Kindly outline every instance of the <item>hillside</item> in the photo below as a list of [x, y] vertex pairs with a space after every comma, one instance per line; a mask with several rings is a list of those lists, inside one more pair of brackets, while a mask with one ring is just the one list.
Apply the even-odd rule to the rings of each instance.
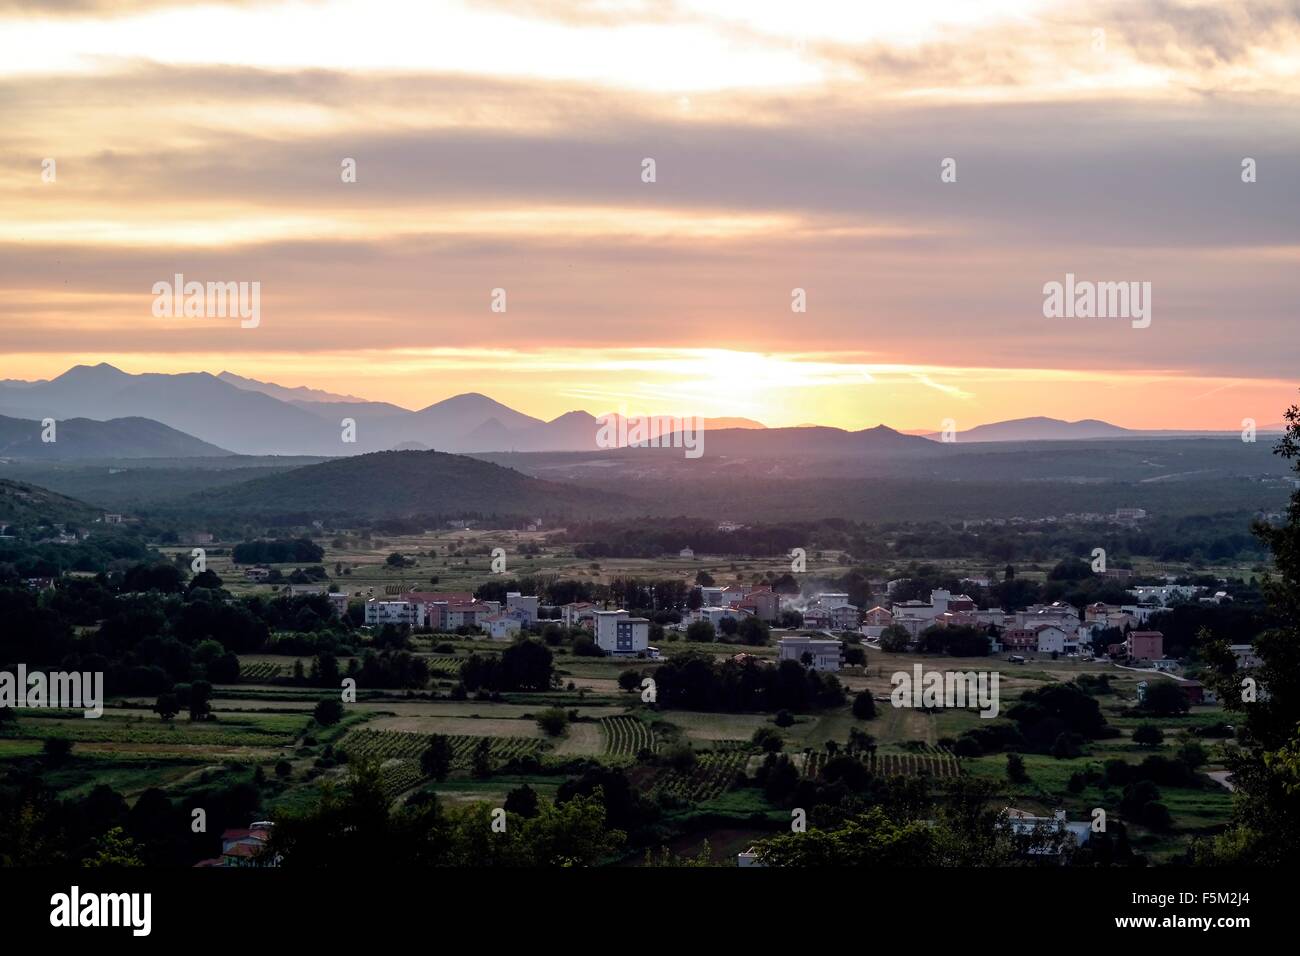
[[192, 511], [229, 514], [322, 517], [396, 517], [416, 515], [544, 515], [605, 513], [628, 503], [621, 495], [575, 488], [533, 478], [508, 468], [468, 457], [433, 451], [393, 451], [373, 453], [315, 464], [206, 493], [176, 505]]
[[102, 512], [89, 504], [34, 485], [0, 478], [0, 525], [14, 525], [20, 527], [33, 528], [43, 525], [86, 527], [102, 516]]
[[54, 442], [43, 442], [41, 421], [0, 416], [0, 457], [43, 460], [61, 460], [115, 458], [179, 458], [224, 456], [230, 454], [223, 449], [153, 420], [140, 417], [115, 418], [104, 422], [85, 418], [72, 418], [56, 421]]

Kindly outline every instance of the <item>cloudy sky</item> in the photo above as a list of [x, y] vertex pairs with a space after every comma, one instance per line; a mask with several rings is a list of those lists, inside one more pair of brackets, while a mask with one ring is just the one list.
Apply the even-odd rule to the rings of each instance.
[[[1300, 2], [953, 0], [848, 3], [817, 0], [540, 0], [174, 3], [166, 0], [0, 1], [0, 378], [48, 378], [79, 362], [108, 361], [128, 371], [220, 370], [420, 407], [462, 391], [480, 391], [541, 418], [572, 410], [751, 416], [767, 423], [938, 429], [1030, 415], [1106, 419], [1126, 426], [1236, 428], [1245, 416], [1276, 423], [1300, 379]], [[1152, 324], [1137, 329], [1125, 318], [1045, 318], [1043, 286], [1070, 273], [1082, 280], [1151, 282]], [[229, 317], [156, 319], [151, 287], [179, 272], [191, 281], [260, 281], [262, 319], [255, 329]], [[807, 312], [791, 311], [793, 289], [805, 289]], [[506, 290], [506, 312], [490, 310], [496, 288]], [[356, 160], [356, 182], [343, 182], [343, 160]], [[956, 182], [942, 181], [943, 160], [955, 160]], [[655, 182], [643, 182], [643, 160], [654, 159]], [[1253, 160], [1256, 182], [1243, 182], [1243, 160]]]

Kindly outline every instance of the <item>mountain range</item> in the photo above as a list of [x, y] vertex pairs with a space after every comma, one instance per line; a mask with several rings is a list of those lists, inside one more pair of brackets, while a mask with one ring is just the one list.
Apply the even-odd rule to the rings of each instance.
[[[106, 363], [76, 366], [53, 379], [37, 381], [0, 380], [0, 457], [97, 458], [199, 457], [225, 454], [343, 456], [390, 450], [435, 450], [458, 453], [596, 451], [603, 422], [610, 418], [575, 409], [549, 421], [529, 416], [477, 392], [457, 395], [417, 410], [306, 387], [291, 388], [224, 372], [130, 374]], [[771, 429], [748, 418], [705, 418], [709, 454], [764, 455], [777, 450], [793, 454], [840, 454], [850, 458], [882, 449], [924, 451], [918, 443], [939, 441], [939, 433], [904, 434], [883, 426], [855, 431], [817, 426]], [[1137, 431], [1094, 420], [1067, 422], [1047, 417], [980, 425], [955, 435], [959, 442], [1066, 440], [1187, 435], [1198, 433]], [[47, 417], [59, 421], [59, 447], [40, 442], [40, 422]]]

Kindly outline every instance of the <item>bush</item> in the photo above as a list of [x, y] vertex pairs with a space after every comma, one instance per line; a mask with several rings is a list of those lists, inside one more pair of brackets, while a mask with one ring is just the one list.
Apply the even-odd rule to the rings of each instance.
[[549, 736], [556, 737], [563, 735], [567, 729], [569, 722], [569, 716], [562, 708], [554, 707], [541, 711], [536, 718], [537, 725]]
[[787, 727], [792, 726], [795, 722], [795, 718], [788, 710], [782, 709], [778, 710], [774, 718], [774, 723], [779, 727]]
[[773, 753], [781, 750], [784, 744], [782, 736], [770, 727], [763, 726], [756, 729], [751, 739], [753, 743], [765, 752]]
[[317, 723], [323, 726], [331, 726], [338, 723], [342, 719], [344, 711], [343, 706], [340, 701], [332, 699], [326, 699], [318, 702], [313, 712], [313, 716]]
[[1029, 778], [1025, 766], [1023, 758], [1019, 754], [1013, 753], [1007, 754], [1006, 769], [1006, 774], [1009, 781], [1019, 784], [1028, 782]]
[[857, 694], [852, 705], [852, 712], [854, 717], [861, 720], [869, 720], [875, 718], [877, 714], [875, 703], [870, 691], [865, 690]]
[[283, 779], [288, 778], [292, 772], [292, 765], [288, 760], [282, 759], [275, 764], [274, 772], [277, 777]]
[[1141, 724], [1133, 731], [1132, 740], [1142, 746], [1160, 746], [1164, 740], [1164, 735], [1160, 728], [1152, 724]]

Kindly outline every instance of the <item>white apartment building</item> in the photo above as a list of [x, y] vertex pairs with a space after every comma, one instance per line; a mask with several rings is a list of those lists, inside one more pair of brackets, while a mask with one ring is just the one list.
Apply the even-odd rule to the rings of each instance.
[[792, 660], [802, 664], [805, 653], [811, 655], [811, 668], [818, 671], [839, 671], [841, 662], [843, 642], [836, 639], [801, 636], [782, 637], [778, 642], [779, 661]]
[[368, 599], [365, 606], [365, 625], [381, 627], [386, 624], [403, 625], [413, 628], [424, 627], [425, 618], [423, 605], [407, 601], [395, 600], [382, 600]]
[[595, 640], [598, 646], [607, 654], [618, 656], [633, 656], [647, 651], [648, 647], [650, 621], [645, 618], [632, 618], [628, 611], [620, 609], [612, 611], [597, 611]]

